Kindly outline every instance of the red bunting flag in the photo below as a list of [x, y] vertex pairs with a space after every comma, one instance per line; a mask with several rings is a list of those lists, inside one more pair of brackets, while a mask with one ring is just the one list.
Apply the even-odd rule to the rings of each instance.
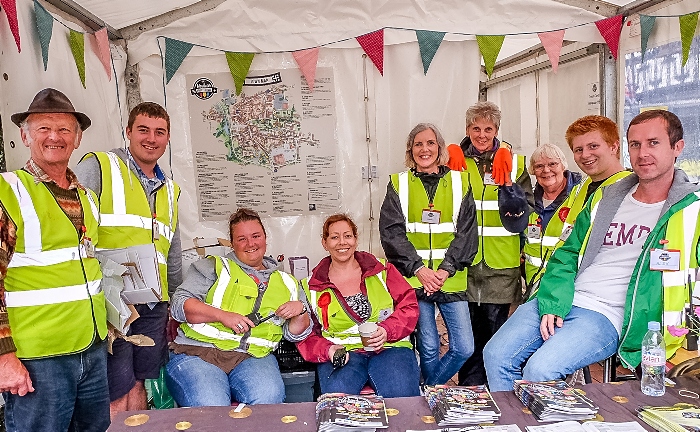
[[292, 54], [299, 68], [303, 74], [311, 92], [313, 92], [315, 76], [319, 52], [319, 47], [309, 49], [292, 52]]
[[107, 31], [107, 28], [103, 28], [94, 33], [96, 41], [96, 55], [100, 60], [104, 67], [110, 81], [111, 81], [111, 76], [112, 70], [110, 49]]
[[383, 76], [383, 59], [384, 51], [383, 34], [384, 30], [382, 29], [371, 33], [356, 37], [356, 39], [360, 45], [378, 69], [381, 75]]
[[551, 63], [553, 72], [556, 73], [558, 69], [558, 66], [565, 30], [559, 30], [550, 32], [538, 33], [538, 36], [544, 48], [547, 53]]
[[624, 19], [624, 15], [619, 15], [597, 21], [595, 23], [600, 33], [606, 42], [615, 60], [617, 60], [620, 35]]
[[8, 20], [9, 26], [14, 38], [19, 52], [21, 52], [20, 43], [20, 39], [16, 6], [16, 0], [0, 0], [0, 4], [5, 12]]

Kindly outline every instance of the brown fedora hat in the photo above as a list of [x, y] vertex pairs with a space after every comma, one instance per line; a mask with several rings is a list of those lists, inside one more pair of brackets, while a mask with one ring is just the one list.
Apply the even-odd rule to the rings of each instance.
[[82, 130], [86, 130], [91, 124], [91, 121], [88, 116], [83, 113], [75, 111], [74, 106], [66, 95], [55, 89], [51, 88], [47, 88], [37, 93], [26, 112], [13, 114], [11, 117], [12, 122], [19, 126], [30, 114], [37, 113], [69, 113], [75, 115]]

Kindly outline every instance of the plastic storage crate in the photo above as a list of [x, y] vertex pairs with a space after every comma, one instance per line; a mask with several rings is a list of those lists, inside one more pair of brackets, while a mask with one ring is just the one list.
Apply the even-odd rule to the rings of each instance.
[[282, 338], [278, 347], [273, 353], [277, 360], [281, 372], [289, 372], [312, 371], [316, 371], [316, 364], [304, 360], [294, 344]]
[[316, 374], [315, 370], [313, 371], [284, 372], [281, 374], [285, 385], [285, 391], [286, 395], [285, 402], [287, 403], [306, 402], [311, 402], [315, 401], [315, 384]]

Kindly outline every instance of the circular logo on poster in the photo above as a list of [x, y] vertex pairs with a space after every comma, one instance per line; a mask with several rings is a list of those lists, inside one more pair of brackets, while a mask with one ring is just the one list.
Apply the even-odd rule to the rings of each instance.
[[195, 81], [191, 90], [191, 94], [197, 97], [202, 100], [210, 99], [213, 95], [213, 94], [217, 93], [217, 88], [213, 84], [211, 80], [207, 78], [200, 78]]
[[569, 213], [570, 209], [569, 207], [563, 207], [559, 210], [558, 215], [559, 217], [562, 222], [566, 221], [566, 219]]

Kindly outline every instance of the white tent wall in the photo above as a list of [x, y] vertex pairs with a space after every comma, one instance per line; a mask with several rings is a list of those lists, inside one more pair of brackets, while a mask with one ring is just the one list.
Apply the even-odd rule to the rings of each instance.
[[[0, 79], [0, 113], [2, 120], [6, 161], [8, 170], [20, 169], [29, 158], [29, 149], [22, 144], [19, 129], [9, 120], [12, 114], [25, 111], [37, 92], [47, 87], [54, 87], [67, 95], [77, 110], [86, 113], [92, 121], [92, 125], [83, 135], [80, 148], [75, 151], [71, 159], [71, 166], [75, 165], [83, 154], [90, 151], [103, 150], [124, 145], [121, 132], [121, 117], [126, 112], [124, 78], [126, 53], [120, 48], [112, 44], [112, 55], [114, 66], [111, 82], [107, 77], [104, 67], [92, 49], [91, 36], [85, 33], [86, 90], [82, 86], [67, 38], [69, 29], [54, 20], [52, 38], [49, 47], [48, 69], [44, 72], [40, 45], [35, 23], [33, 2], [29, 0], [17, 0], [17, 6], [22, 52], [18, 53], [13, 37], [7, 25], [0, 25], [0, 55], [1, 73], [7, 75], [7, 79]], [[80, 25], [70, 22], [68, 17], [53, 13], [55, 17], [79, 32], [87, 32]], [[121, 102], [117, 101], [117, 80]], [[124, 112], [120, 113], [120, 105]]]
[[[427, 74], [424, 76], [417, 42], [393, 44], [385, 47], [384, 70], [383, 78], [359, 47], [345, 48], [321, 48], [317, 67], [332, 67], [335, 85], [337, 157], [342, 211], [349, 213], [357, 223], [360, 231], [360, 248], [382, 256], [378, 233], [379, 210], [384, 197], [390, 173], [403, 170], [406, 138], [411, 128], [420, 122], [433, 122], [443, 131], [448, 142], [458, 142], [464, 137], [464, 111], [478, 98], [479, 54], [475, 41], [444, 41]], [[184, 249], [191, 246], [193, 237], [228, 237], [226, 221], [199, 221], [192, 147], [197, 138], [191, 136], [187, 100], [189, 89], [184, 86], [186, 74], [229, 72], [223, 52], [195, 48], [185, 60], [167, 87], [167, 109], [171, 116], [172, 173], [182, 188], [180, 200], [180, 224]], [[268, 252], [275, 255], [295, 256], [306, 255], [314, 266], [325, 254], [320, 243], [321, 228], [326, 215], [310, 216], [268, 217], [265, 222], [268, 233]], [[142, 99], [163, 102], [162, 68], [160, 56], [150, 56], [139, 63], [140, 88]], [[297, 69], [291, 53], [256, 54], [250, 70]], [[378, 177], [370, 182], [362, 179], [362, 167], [368, 165], [368, 156], [371, 164], [377, 166]], [[368, 95], [367, 107], [364, 101], [365, 87]], [[369, 126], [365, 120], [365, 108], [368, 112]]]

